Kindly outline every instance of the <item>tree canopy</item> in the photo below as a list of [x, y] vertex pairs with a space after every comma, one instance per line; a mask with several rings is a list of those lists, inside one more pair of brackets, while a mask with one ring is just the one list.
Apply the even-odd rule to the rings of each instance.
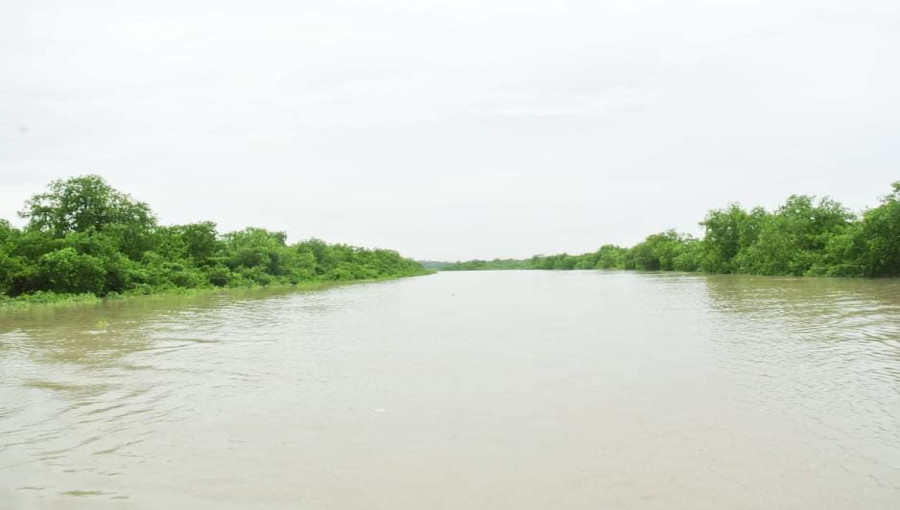
[[101, 231], [105, 228], [112, 225], [131, 229], [148, 230], [155, 226], [156, 220], [147, 204], [134, 200], [128, 195], [115, 190], [102, 177], [95, 175], [88, 175], [62, 180], [57, 180], [50, 183], [46, 192], [35, 195], [27, 201], [23, 210], [19, 213], [21, 217], [29, 220], [28, 228], [48, 233], [56, 237], [61, 237], [73, 232]]

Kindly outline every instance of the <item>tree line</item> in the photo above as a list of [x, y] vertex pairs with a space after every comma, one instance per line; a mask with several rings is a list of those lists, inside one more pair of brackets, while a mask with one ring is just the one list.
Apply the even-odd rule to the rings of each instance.
[[900, 181], [892, 184], [892, 192], [881, 199], [879, 205], [858, 215], [828, 197], [818, 199], [808, 195], [792, 195], [779, 207], [772, 211], [757, 207], [747, 210], [734, 203], [723, 209], [711, 210], [700, 224], [704, 229], [704, 237], [698, 238], [671, 230], [651, 235], [630, 248], [607, 244], [595, 251], [578, 255], [560, 254], [547, 256], [539, 255], [526, 259], [473, 260], [439, 265], [440, 270], [540, 269], [545, 270], [613, 269], [804, 276], [863, 276], [867, 277], [900, 276]]
[[390, 250], [361, 248], [342, 244], [329, 244], [315, 238], [289, 245], [285, 233], [252, 227], [220, 235], [214, 222], [207, 221], [182, 225], [160, 225], [148, 205], [114, 189], [100, 176], [88, 175], [51, 182], [45, 192], [33, 196], [19, 214], [28, 221], [23, 229], [16, 228], [8, 221], [0, 219], [0, 297], [22, 297], [51, 293], [57, 295], [90, 294], [101, 297], [113, 294], [147, 294], [176, 289], [259, 286], [317, 281], [339, 281], [386, 278], [423, 274], [427, 271], [418, 263]]

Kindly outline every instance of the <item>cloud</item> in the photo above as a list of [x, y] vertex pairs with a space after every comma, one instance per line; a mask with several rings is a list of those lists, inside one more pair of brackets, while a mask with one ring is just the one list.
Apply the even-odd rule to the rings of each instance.
[[165, 0], [141, 4], [89, 0], [77, 3], [55, 1], [11, 3], [0, 20], [0, 217], [12, 218], [25, 199], [52, 178], [94, 172], [154, 206], [164, 221], [216, 220], [226, 229], [254, 224], [287, 230], [294, 239], [310, 236], [393, 247], [417, 257], [458, 259], [588, 250], [606, 242], [631, 243], [652, 232], [673, 227], [690, 231], [706, 210], [733, 201], [774, 206], [790, 193], [829, 193], [856, 209], [872, 203], [897, 178], [900, 68], [892, 64], [900, 47], [900, 8], [895, 1], [788, 0], [751, 2], [665, 1], [481, 1], [177, 2]]

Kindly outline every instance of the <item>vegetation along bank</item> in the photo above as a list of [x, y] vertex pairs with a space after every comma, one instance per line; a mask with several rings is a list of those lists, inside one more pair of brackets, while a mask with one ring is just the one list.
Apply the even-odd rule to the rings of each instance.
[[29, 199], [20, 214], [28, 222], [21, 230], [0, 218], [0, 306], [27, 303], [81, 301], [124, 294], [133, 295], [221, 287], [242, 287], [276, 285], [308, 285], [315, 282], [334, 282], [394, 278], [428, 273], [420, 264], [391, 250], [362, 248], [340, 244], [328, 244], [316, 238], [288, 245], [286, 234], [253, 227], [220, 235], [215, 223], [207, 221], [182, 225], [161, 226], [148, 205], [114, 189], [100, 176], [88, 175], [51, 182], [46, 191]]
[[733, 203], [725, 209], [711, 210], [700, 224], [705, 230], [703, 237], [698, 238], [672, 230], [651, 235], [631, 248], [605, 244], [596, 251], [578, 255], [560, 254], [547, 256], [539, 255], [526, 259], [475, 260], [452, 263], [429, 262], [426, 267], [445, 271], [458, 270], [536, 269], [555, 270], [592, 269], [620, 269], [805, 276], [900, 276], [900, 182], [896, 182], [890, 194], [882, 198], [878, 206], [856, 215], [834, 200], [803, 195], [791, 195], [783, 205], [771, 212], [759, 207], [747, 210]]

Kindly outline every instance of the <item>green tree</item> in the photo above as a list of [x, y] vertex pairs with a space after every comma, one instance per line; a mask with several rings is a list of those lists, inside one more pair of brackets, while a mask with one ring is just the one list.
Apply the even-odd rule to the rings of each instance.
[[832, 238], [841, 234], [853, 222], [854, 216], [839, 203], [827, 197], [815, 201], [815, 197], [803, 195], [791, 195], [788, 200], [763, 222], [757, 241], [742, 255], [741, 266], [742, 272], [770, 275], [803, 275], [809, 272], [821, 274], [827, 272], [826, 248]]
[[203, 265], [209, 264], [216, 255], [222, 250], [223, 246], [219, 240], [216, 228], [216, 224], [210, 221], [184, 225], [180, 227], [182, 237], [184, 241], [186, 255], [198, 264]]
[[850, 264], [859, 268], [861, 273], [868, 276], [893, 276], [900, 275], [900, 180], [892, 185], [892, 193], [882, 198], [881, 205], [865, 212], [859, 228], [854, 231], [854, 245], [849, 257], [856, 262]]
[[63, 180], [57, 180], [50, 183], [46, 192], [35, 195], [25, 203], [25, 207], [20, 213], [21, 217], [29, 220], [29, 228], [36, 229], [60, 237], [72, 232], [85, 232], [93, 229], [98, 231], [109, 225], [123, 225], [146, 231], [156, 224], [155, 218], [146, 203], [133, 200], [130, 196], [113, 189], [102, 177], [95, 175], [87, 175]]
[[728, 273], [740, 271], [738, 256], [756, 242], [762, 225], [768, 215], [763, 208], [754, 208], [749, 213], [736, 204], [732, 204], [724, 209], [710, 211], [701, 225], [705, 228], [705, 235], [703, 241], [703, 257], [701, 265], [706, 271], [716, 273]]
[[625, 256], [628, 249], [610, 244], [605, 245], [601, 246], [597, 253], [597, 261], [594, 268], [601, 269], [625, 269]]
[[74, 248], [68, 247], [45, 254], [39, 259], [39, 269], [37, 276], [42, 284], [42, 290], [48, 290], [60, 293], [94, 293], [103, 296], [106, 273], [101, 259], [90, 255], [79, 254]]

